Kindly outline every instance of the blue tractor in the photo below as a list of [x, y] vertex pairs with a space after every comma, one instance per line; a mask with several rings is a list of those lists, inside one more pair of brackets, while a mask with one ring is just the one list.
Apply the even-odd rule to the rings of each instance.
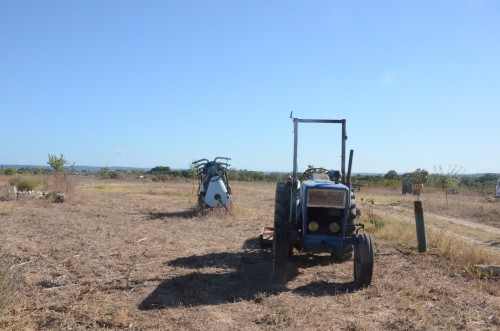
[[212, 162], [207, 159], [202, 159], [192, 162], [192, 167], [196, 170], [199, 181], [198, 196], [198, 203], [200, 207], [207, 207], [211, 208], [220, 207], [225, 207], [231, 202], [231, 188], [229, 184], [227, 169], [230, 158], [224, 157], [216, 157]]
[[[294, 143], [293, 172], [288, 181], [277, 183], [275, 197], [274, 228], [270, 229], [272, 233], [273, 270], [272, 277], [275, 283], [285, 283], [287, 279], [287, 265], [294, 248], [301, 251], [316, 252], [329, 252], [333, 261], [340, 262], [351, 260], [354, 252], [354, 282], [357, 287], [364, 287], [371, 284], [374, 262], [374, 248], [371, 236], [366, 233], [359, 233], [359, 229], [364, 229], [364, 225], [356, 222], [359, 212], [356, 206], [355, 196], [351, 189], [350, 176], [352, 163], [353, 151], [350, 151], [348, 173], [345, 172], [346, 120], [321, 120], [292, 118], [294, 125]], [[309, 168], [300, 177], [297, 172], [297, 155], [298, 129], [299, 123], [319, 123], [340, 124], [342, 128], [341, 141], [342, 145], [341, 170], [329, 170], [321, 168]]]

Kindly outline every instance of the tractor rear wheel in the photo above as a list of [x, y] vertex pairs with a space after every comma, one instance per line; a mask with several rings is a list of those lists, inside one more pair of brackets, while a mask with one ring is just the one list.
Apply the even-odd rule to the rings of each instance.
[[345, 236], [351, 236], [354, 232], [354, 228], [352, 228], [352, 225], [356, 225], [356, 220], [359, 215], [360, 217], [360, 210], [356, 208], [356, 204], [355, 195], [351, 190], [350, 195], [350, 200], [349, 213], [347, 221], [347, 225], [351, 226], [350, 227], [347, 232]]
[[372, 240], [369, 234], [364, 233], [357, 236], [357, 253], [354, 259], [354, 281], [357, 287], [365, 287], [370, 285], [372, 279], [374, 263], [374, 248]]
[[290, 228], [289, 224], [290, 208], [291, 186], [291, 181], [287, 182], [277, 182], [275, 201], [274, 225], [273, 246], [273, 271], [272, 278], [275, 283], [286, 283], [286, 271], [287, 261], [290, 249]]
[[273, 247], [273, 273], [272, 277], [274, 282], [281, 284], [286, 282], [286, 267], [288, 255], [288, 240], [285, 230], [276, 229], [274, 230]]

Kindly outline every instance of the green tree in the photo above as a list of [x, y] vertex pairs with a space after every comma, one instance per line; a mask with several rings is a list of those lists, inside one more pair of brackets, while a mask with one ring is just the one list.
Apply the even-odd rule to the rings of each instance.
[[99, 172], [100, 177], [105, 180], [105, 187], [107, 184], [107, 180], [111, 178], [111, 174], [109, 169], [107, 165], [106, 166], [101, 168]]
[[7, 175], [13, 175], [17, 173], [16, 169], [12, 167], [7, 168], [4, 172]]
[[414, 172], [412, 172], [410, 176], [413, 183], [423, 184], [427, 182], [428, 175], [428, 171], [424, 169], [417, 168]]
[[395, 179], [399, 179], [399, 176], [395, 170], [391, 170], [389, 171], [384, 175], [384, 179], [392, 180]]
[[448, 207], [448, 192], [457, 188], [460, 183], [460, 179], [458, 175], [462, 170], [463, 168], [456, 165], [448, 167], [448, 171], [446, 174], [440, 164], [437, 168], [435, 165], [434, 169], [436, 173], [434, 177], [434, 181], [437, 186], [441, 188], [445, 191], [446, 201]]
[[167, 175], [171, 173], [171, 168], [167, 166], [157, 166], [153, 168], [148, 172], [150, 174], [159, 176], [160, 175]]
[[48, 154], [48, 160], [47, 164], [51, 166], [54, 170], [56, 173], [62, 172], [64, 165], [68, 163], [68, 161], [64, 159], [64, 158], [63, 154], [60, 154], [60, 157], [55, 156], [57, 155]]
[[478, 178], [477, 181], [481, 183], [494, 182], [496, 182], [499, 176], [497, 174], [487, 173]]

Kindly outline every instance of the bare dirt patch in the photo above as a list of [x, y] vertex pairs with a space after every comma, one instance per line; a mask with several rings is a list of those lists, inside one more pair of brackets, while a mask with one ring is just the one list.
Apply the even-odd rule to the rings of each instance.
[[0, 201], [0, 251], [15, 261], [14, 269], [22, 271], [22, 277], [16, 287], [16, 299], [0, 323], [0, 329], [13, 330], [107, 329], [120, 330], [273, 330], [277, 329], [358, 330], [437, 330], [442, 329], [495, 330], [500, 327], [500, 293], [497, 278], [475, 276], [460, 268], [447, 267], [454, 263], [439, 255], [418, 254], [411, 250], [402, 252], [391, 242], [375, 239], [377, 254], [372, 286], [359, 291], [353, 287], [352, 263], [334, 264], [325, 256], [314, 257], [300, 253], [292, 258], [289, 265], [291, 280], [286, 286], [274, 286], [269, 280], [271, 265], [271, 251], [259, 247], [257, 238], [261, 227], [272, 224], [275, 183], [232, 183], [234, 200], [229, 212], [218, 210], [202, 214], [196, 210], [196, 186], [191, 182], [138, 182], [80, 183], [69, 201], [56, 205], [39, 201]]

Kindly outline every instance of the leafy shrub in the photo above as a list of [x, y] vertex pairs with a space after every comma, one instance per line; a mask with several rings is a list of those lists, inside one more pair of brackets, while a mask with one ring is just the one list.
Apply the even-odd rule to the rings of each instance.
[[64, 159], [63, 153], [62, 155], [61, 153], [59, 158], [55, 155], [49, 154], [48, 157], [49, 161], [46, 163], [49, 165], [56, 171], [54, 172], [62, 172], [64, 165], [68, 164], [68, 161]]
[[17, 173], [15, 172], [17, 172], [15, 168], [11, 167], [10, 167], [3, 172], [7, 175], [13, 175]]
[[9, 182], [11, 185], [16, 186], [19, 191], [31, 191], [40, 186], [47, 185], [47, 179], [42, 177], [38, 177], [36, 176], [34, 177], [18, 177], [12, 178]]

